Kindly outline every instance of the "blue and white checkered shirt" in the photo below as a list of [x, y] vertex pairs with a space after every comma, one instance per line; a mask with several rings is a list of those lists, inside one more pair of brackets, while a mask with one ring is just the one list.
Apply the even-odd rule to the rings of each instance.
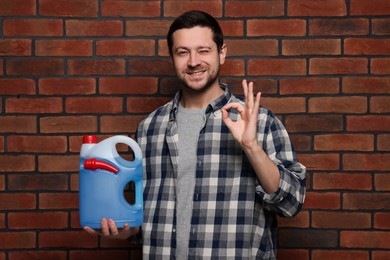
[[[197, 160], [189, 245], [188, 259], [275, 259], [275, 238], [276, 214], [288, 217], [296, 215], [301, 208], [305, 197], [305, 167], [298, 162], [283, 124], [268, 110], [261, 107], [258, 118], [258, 141], [271, 159], [279, 168], [280, 174], [279, 189], [274, 194], [267, 194], [259, 183], [248, 159], [223, 122], [220, 109], [229, 102], [242, 102], [229, 91], [226, 85], [221, 84], [225, 94], [210, 103], [205, 112], [205, 124], [200, 133], [197, 150]], [[152, 112], [139, 126], [137, 133], [137, 140], [142, 149], [144, 158], [144, 222], [142, 229], [144, 259], [175, 259], [176, 241], [176, 220], [176, 199], [175, 185], [179, 158], [177, 146], [178, 138], [176, 116], [180, 95], [180, 91], [172, 101]], [[239, 115], [235, 110], [229, 112], [232, 120], [238, 119]]]

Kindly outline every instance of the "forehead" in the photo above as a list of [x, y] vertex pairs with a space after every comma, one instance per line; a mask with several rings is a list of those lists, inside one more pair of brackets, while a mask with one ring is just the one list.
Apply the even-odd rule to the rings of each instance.
[[173, 48], [180, 48], [182, 47], [187, 48], [203, 46], [207, 46], [211, 47], [216, 45], [213, 39], [213, 34], [212, 30], [208, 27], [201, 27], [197, 26], [197, 27], [190, 28], [180, 29], [174, 32], [172, 36], [173, 42]]

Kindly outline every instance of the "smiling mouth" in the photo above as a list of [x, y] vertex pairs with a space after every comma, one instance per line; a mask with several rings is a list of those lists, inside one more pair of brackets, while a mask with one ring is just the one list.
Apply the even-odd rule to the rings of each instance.
[[189, 74], [191, 76], [196, 76], [201, 75], [206, 71], [204, 70], [199, 70], [195, 71], [190, 71], [186, 73]]

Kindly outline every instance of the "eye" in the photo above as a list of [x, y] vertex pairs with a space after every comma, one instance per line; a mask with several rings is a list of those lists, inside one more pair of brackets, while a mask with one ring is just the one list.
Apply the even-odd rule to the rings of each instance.
[[188, 52], [189, 51], [183, 50], [178, 50], [176, 53], [176, 55], [181, 56], [185, 56]]
[[199, 52], [201, 54], [209, 54], [207, 53], [211, 52], [211, 50], [207, 48], [203, 49], [200, 49]]

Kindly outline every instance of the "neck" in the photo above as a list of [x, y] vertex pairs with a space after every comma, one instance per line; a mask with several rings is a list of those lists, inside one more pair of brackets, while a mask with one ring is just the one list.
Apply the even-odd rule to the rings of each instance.
[[207, 107], [211, 102], [223, 94], [223, 89], [218, 85], [220, 84], [216, 84], [216, 85], [210, 88], [208, 88], [203, 91], [197, 91], [190, 89], [186, 88], [182, 88], [182, 96], [180, 101], [182, 106], [189, 109], [203, 109]]

